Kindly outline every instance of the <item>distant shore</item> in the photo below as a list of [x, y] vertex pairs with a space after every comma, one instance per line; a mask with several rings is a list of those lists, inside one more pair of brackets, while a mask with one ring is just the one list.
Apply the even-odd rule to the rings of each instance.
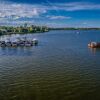
[[29, 26], [26, 24], [23, 26], [16, 26], [18, 27], [10, 26], [0, 26], [0, 35], [4, 35], [17, 34], [22, 34], [35, 33], [39, 33], [48, 32], [49, 31], [48, 27], [44, 26], [37, 26], [33, 25]]
[[18, 27], [10, 26], [0, 26], [0, 35], [5, 35], [18, 34], [26, 34], [33, 33], [31, 34], [38, 33], [42, 33], [47, 32], [53, 30], [100, 30], [100, 28], [74, 28], [72, 27], [68, 28], [70, 27], [64, 28], [52, 28], [45, 26], [37, 26], [33, 25], [29, 26], [26, 24], [23, 25], [25, 26], [16, 26]]
[[49, 28], [49, 30], [100, 30], [100, 28]]

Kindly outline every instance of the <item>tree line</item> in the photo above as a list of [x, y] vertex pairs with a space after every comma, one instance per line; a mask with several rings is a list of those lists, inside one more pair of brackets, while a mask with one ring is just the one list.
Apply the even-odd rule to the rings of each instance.
[[0, 26], [0, 35], [11, 34], [23, 34], [26, 33], [24, 34], [28, 33], [32, 33], [41, 32], [45, 32], [49, 31], [48, 27], [44, 26], [34, 26], [36, 25], [27, 26], [26, 24], [23, 26], [18, 26], [20, 27], [16, 26], [18, 27], [10, 26]]

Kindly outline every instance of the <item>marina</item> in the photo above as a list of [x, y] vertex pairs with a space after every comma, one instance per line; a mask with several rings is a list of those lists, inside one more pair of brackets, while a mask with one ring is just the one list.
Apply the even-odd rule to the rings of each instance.
[[30, 40], [25, 37], [23, 38], [18, 38], [14, 41], [12, 41], [9, 39], [8, 39], [4, 41], [0, 41], [0, 46], [3, 47], [21, 47], [22, 46], [27, 47], [36, 46], [38, 44], [38, 40], [34, 38], [35, 39]]

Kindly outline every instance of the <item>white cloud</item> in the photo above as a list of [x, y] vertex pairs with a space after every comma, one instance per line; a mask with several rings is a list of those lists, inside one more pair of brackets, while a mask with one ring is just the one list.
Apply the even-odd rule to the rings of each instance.
[[83, 22], [83, 25], [86, 25], [87, 23], [88, 22]]
[[46, 13], [46, 10], [45, 9], [41, 10], [41, 9], [33, 5], [25, 4], [20, 4], [6, 3], [1, 3], [0, 6], [0, 18], [4, 18], [7, 19], [5, 18], [13, 19], [17, 19], [25, 17], [30, 18], [34, 17], [35, 16], [39, 16], [41, 14]]
[[[48, 2], [48, 4], [25, 4], [10, 2], [5, 2], [1, 1], [3, 2], [0, 1], [0, 22], [9, 21], [16, 21], [20, 22], [18, 21], [22, 18], [29, 18], [34, 20], [34, 18], [41, 18], [41, 15], [44, 14], [45, 14], [44, 17], [44, 19], [47, 18], [47, 15], [50, 20], [51, 19], [53, 20], [60, 19], [69, 19], [72, 17], [68, 16], [69, 17], [65, 16], [62, 16], [60, 12], [61, 10], [62, 12], [62, 10], [67, 12], [71, 11], [75, 11], [90, 10], [100, 10], [100, 4], [96, 4], [83, 2], [79, 2], [63, 3], [52, 3]], [[52, 12], [52, 16], [49, 16], [48, 16], [50, 14], [48, 12], [51, 11], [59, 11], [56, 13], [60, 15], [54, 16]]]
[[50, 9], [53, 10], [59, 10], [72, 11], [85, 10], [100, 10], [100, 4], [96, 4], [87, 2], [72, 2], [68, 3], [54, 3], [56, 4], [50, 3], [50, 4], [48, 8], [50, 11]]
[[71, 3], [59, 4], [59, 9], [66, 10], [67, 11], [71, 11], [84, 10], [100, 10], [100, 4], [96, 4], [90, 3], [86, 2], [88, 3], [84, 2], [75, 2]]
[[[62, 3], [53, 3], [55, 4], [50, 3], [50, 5], [48, 2], [48, 5], [43, 4], [39, 5], [33, 4], [23, 4], [9, 3], [1, 2], [0, 5], [0, 18], [8, 18], [17, 19], [25, 17], [29, 18], [33, 18], [34, 16], [38, 16], [42, 14], [47, 13], [49, 11], [53, 10], [58, 11], [62, 10], [69, 11], [86, 10], [96, 10], [96, 9], [100, 10], [100, 4], [96, 4], [81, 2], [64, 3], [60, 4]], [[59, 19], [60, 18], [64, 18], [63, 16], [58, 16]], [[56, 19], [57, 17], [52, 17], [52, 19]]]
[[58, 19], [71, 19], [71, 17], [65, 16], [48, 16], [46, 17], [53, 20]]

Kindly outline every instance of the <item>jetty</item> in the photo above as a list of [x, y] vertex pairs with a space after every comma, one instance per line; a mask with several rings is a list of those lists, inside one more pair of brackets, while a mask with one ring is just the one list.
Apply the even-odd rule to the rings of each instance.
[[35, 39], [30, 40], [25, 37], [26, 38], [21, 38], [23, 39], [19, 38], [17, 40], [13, 41], [12, 41], [9, 39], [5, 41], [0, 41], [0, 46], [3, 47], [29, 47], [38, 45], [38, 41], [39, 40]]

